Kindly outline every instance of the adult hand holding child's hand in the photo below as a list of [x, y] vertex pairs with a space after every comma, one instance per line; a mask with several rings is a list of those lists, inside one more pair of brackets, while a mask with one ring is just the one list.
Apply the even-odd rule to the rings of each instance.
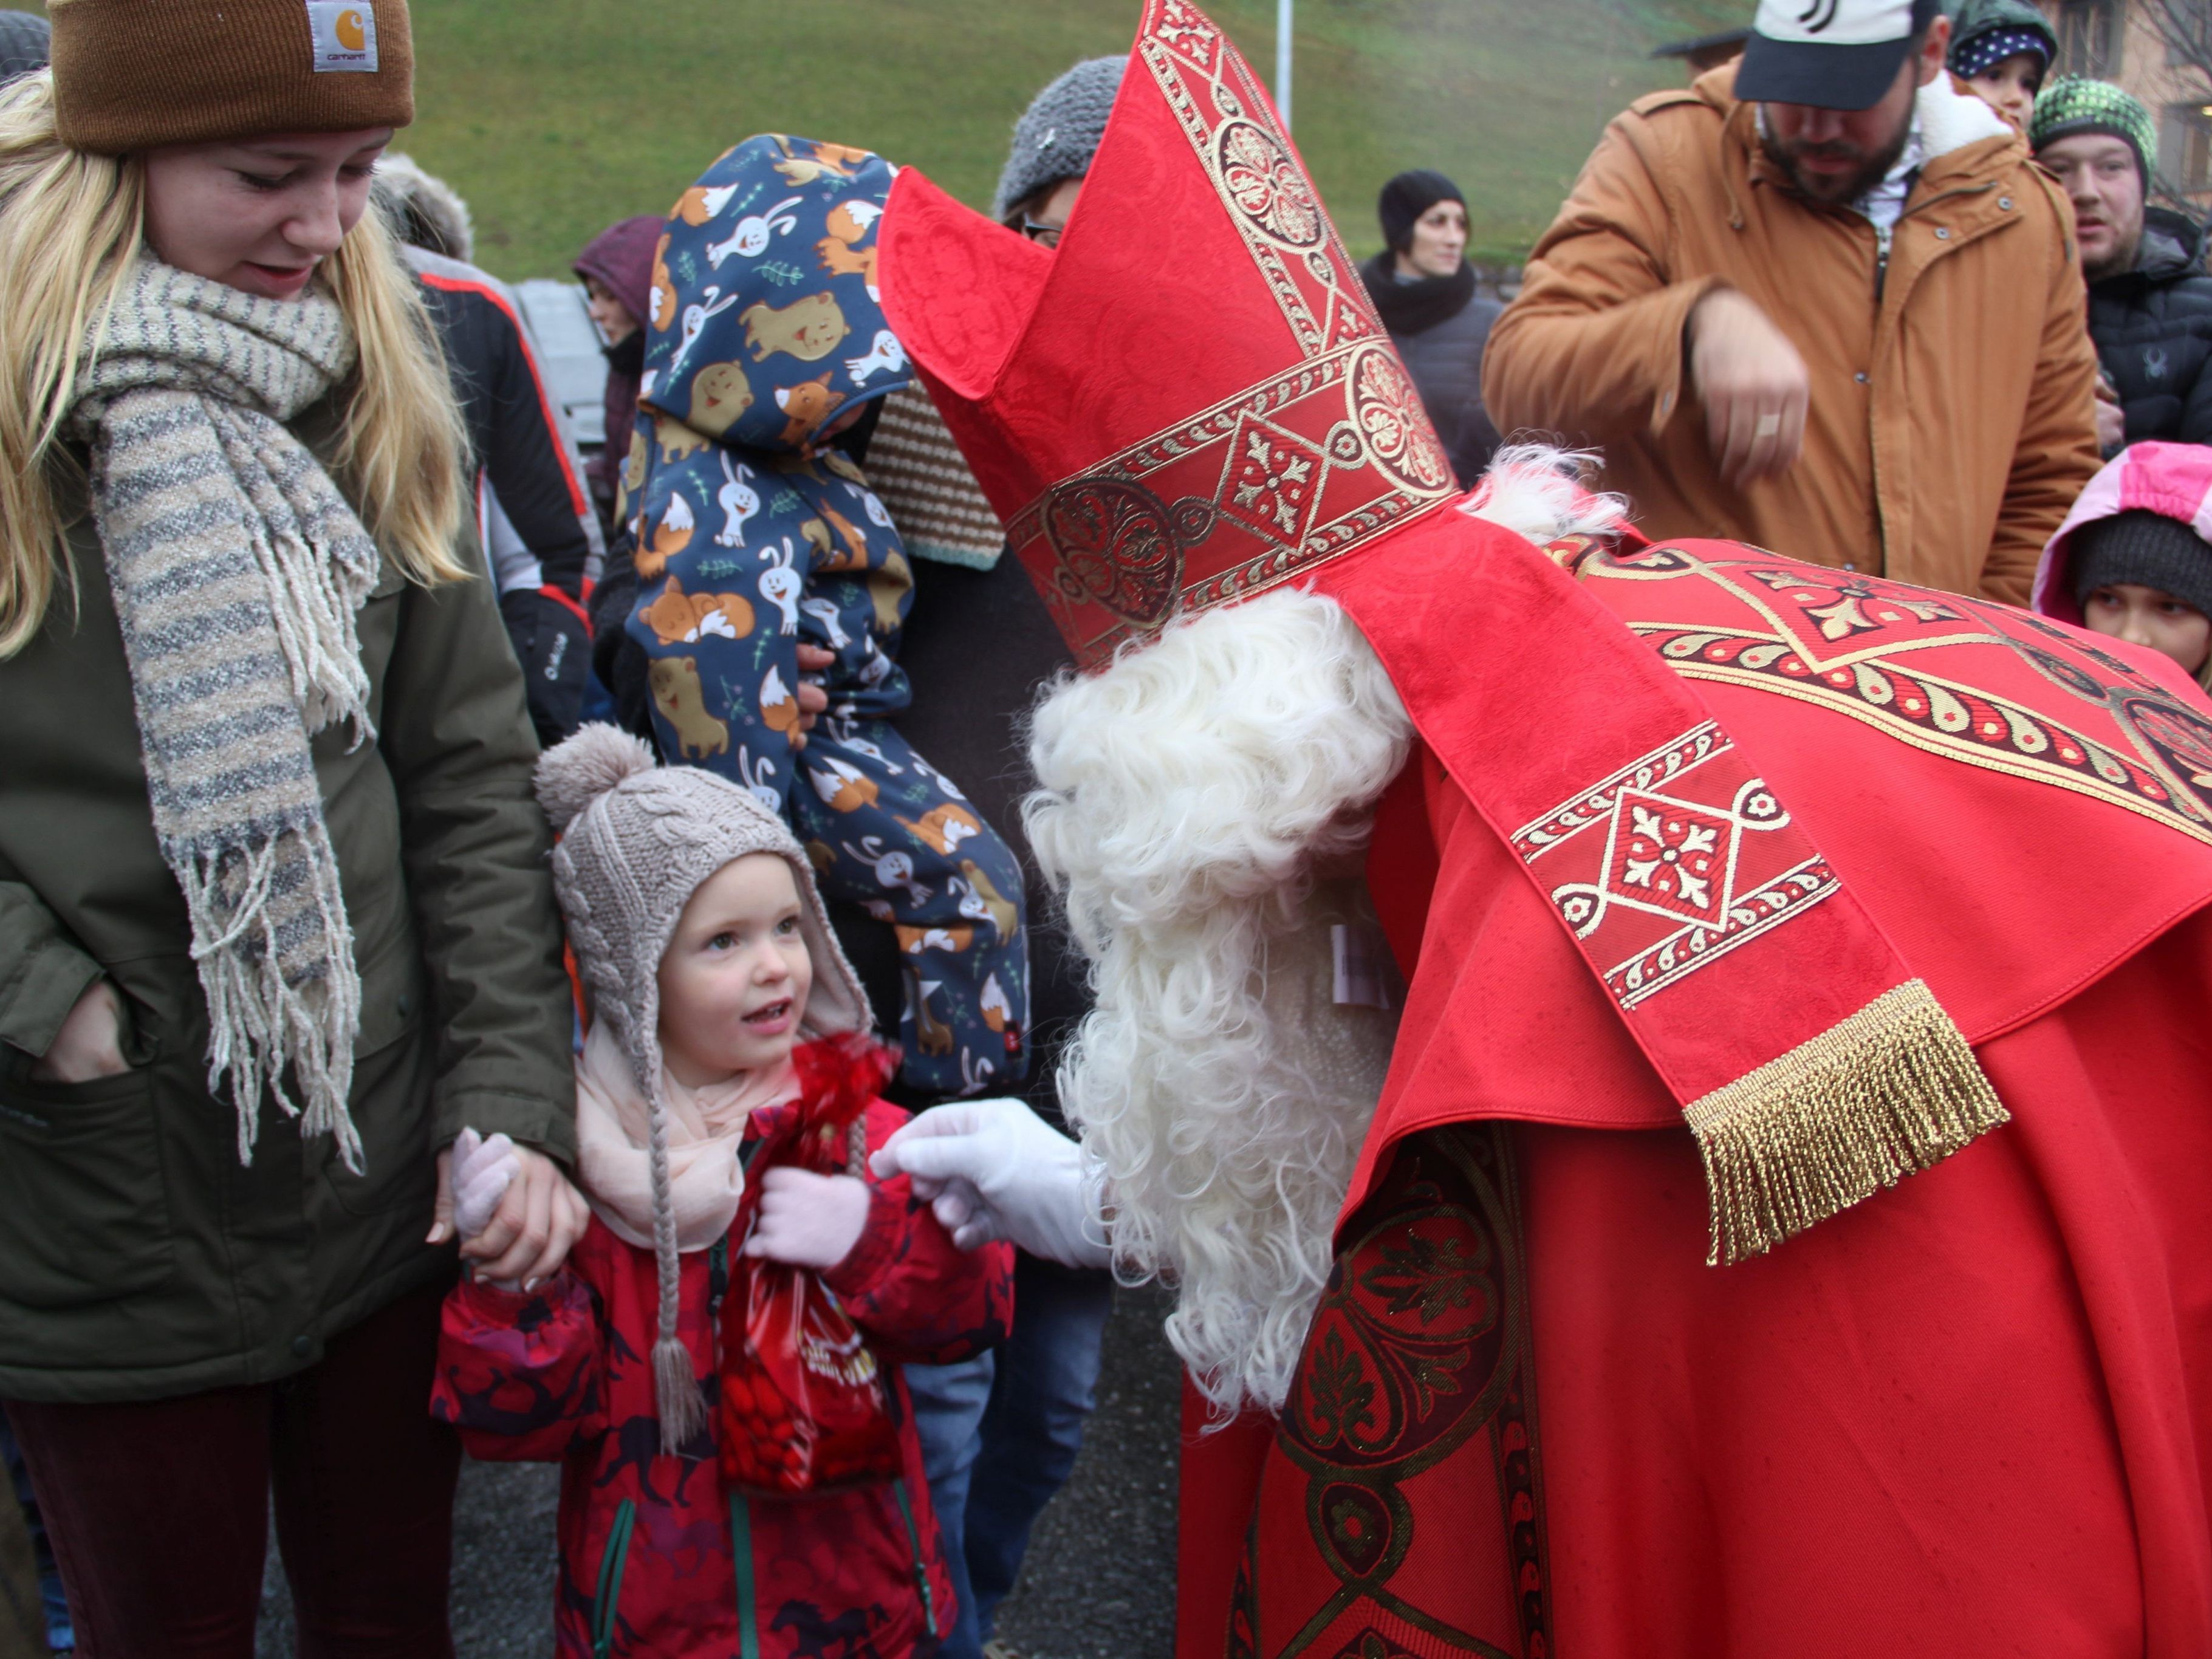
[[557, 1272], [589, 1222], [589, 1206], [557, 1164], [540, 1152], [512, 1145], [503, 1134], [483, 1141], [466, 1130], [461, 1140], [438, 1155], [434, 1223], [426, 1242], [438, 1245], [458, 1232], [462, 1237], [461, 1257], [473, 1266], [476, 1277], [505, 1286], [530, 1289]]
[[471, 1128], [465, 1128], [453, 1144], [449, 1171], [453, 1201], [452, 1224], [463, 1239], [472, 1239], [484, 1231], [504, 1194], [521, 1170], [513, 1141], [503, 1133], [485, 1138]]
[[850, 1255], [865, 1230], [871, 1200], [867, 1184], [853, 1176], [824, 1176], [800, 1169], [780, 1166], [769, 1169], [760, 1176], [760, 1203], [754, 1227], [744, 1247], [746, 1255], [817, 1270], [833, 1269]]

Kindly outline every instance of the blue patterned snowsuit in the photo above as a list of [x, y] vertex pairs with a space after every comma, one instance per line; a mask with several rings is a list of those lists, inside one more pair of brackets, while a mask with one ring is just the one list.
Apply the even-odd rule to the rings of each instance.
[[[911, 698], [895, 656], [914, 581], [896, 529], [856, 465], [839, 452], [811, 448], [822, 427], [912, 378], [875, 299], [873, 233], [894, 170], [878, 156], [840, 146], [769, 135], [727, 151], [678, 203], [656, 258], [643, 392], [624, 486], [635, 518], [640, 596], [627, 628], [648, 655], [656, 724], [665, 755], [723, 772], [785, 815], [809, 851], [825, 893], [860, 902], [897, 933], [905, 989], [902, 1076], [914, 1087], [949, 1095], [1004, 1087], [1025, 1073], [1028, 984], [1021, 872], [1012, 851], [888, 722]], [[795, 753], [800, 641], [830, 649], [830, 713]]]

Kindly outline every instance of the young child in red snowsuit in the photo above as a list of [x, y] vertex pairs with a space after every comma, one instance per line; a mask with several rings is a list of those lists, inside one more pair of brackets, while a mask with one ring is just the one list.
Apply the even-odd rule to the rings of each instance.
[[[564, 837], [554, 857], [555, 877], [595, 1021], [578, 1064], [578, 1176], [594, 1218], [562, 1272], [519, 1289], [465, 1282], [449, 1296], [432, 1407], [477, 1458], [562, 1461], [556, 1649], [560, 1655], [878, 1659], [934, 1652], [955, 1612], [899, 1362], [963, 1359], [1002, 1340], [1012, 1319], [1012, 1256], [1005, 1245], [963, 1255], [901, 1178], [885, 1182], [781, 1164], [748, 1174], [749, 1154], [872, 1063], [866, 1000], [828, 927], [805, 855], [781, 821], [743, 788], [699, 768], [659, 769], [636, 739], [593, 726], [540, 762], [538, 794]], [[880, 1362], [898, 1475], [788, 1499], [725, 1483], [718, 1456], [720, 1384], [732, 1362], [719, 1329], [722, 1301], [751, 1256], [814, 1270]], [[505, 1148], [465, 1135], [454, 1167], [459, 1226], [497, 1200]], [[875, 1099], [863, 1117], [866, 1147], [880, 1146], [907, 1115]]]

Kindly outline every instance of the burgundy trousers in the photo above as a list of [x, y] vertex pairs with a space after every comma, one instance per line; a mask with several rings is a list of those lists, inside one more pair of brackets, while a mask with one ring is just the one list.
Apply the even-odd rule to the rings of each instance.
[[66, 1588], [82, 1659], [252, 1659], [270, 1507], [297, 1616], [300, 1659], [451, 1659], [448, 1600], [453, 1500], [460, 1452], [453, 1431], [428, 1417], [443, 1284], [408, 1295], [330, 1341], [319, 1364], [279, 1383], [228, 1388], [154, 1402], [89, 1406], [7, 1401]]

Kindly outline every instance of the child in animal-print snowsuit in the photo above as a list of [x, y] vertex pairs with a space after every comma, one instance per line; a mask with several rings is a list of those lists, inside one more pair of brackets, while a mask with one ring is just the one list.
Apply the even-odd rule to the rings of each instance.
[[[1027, 1072], [1028, 978], [1021, 872], [1015, 856], [951, 781], [933, 769], [889, 721], [911, 698], [895, 655], [914, 580], [896, 529], [856, 465], [825, 442], [873, 400], [908, 384], [912, 373], [877, 303], [875, 228], [895, 168], [865, 150], [768, 135], [726, 151], [679, 200], [657, 250], [638, 425], [623, 482], [636, 539], [639, 597], [627, 629], [648, 655], [654, 720], [665, 755], [739, 780], [793, 824], [830, 895], [860, 902], [897, 933], [904, 985], [902, 1079], [915, 1089], [953, 1096], [1011, 1085]], [[798, 648], [801, 641], [830, 650], [830, 712], [799, 748]]]

